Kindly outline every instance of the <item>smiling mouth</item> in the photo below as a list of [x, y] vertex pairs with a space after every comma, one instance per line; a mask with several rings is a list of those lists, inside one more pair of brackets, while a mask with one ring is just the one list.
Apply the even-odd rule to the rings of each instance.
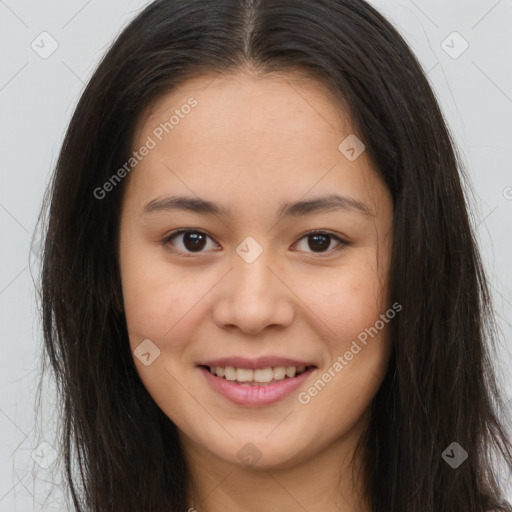
[[294, 367], [296, 366], [284, 367], [286, 366], [269, 367], [258, 369], [237, 368], [228, 366], [226, 367], [199, 365], [214, 376], [237, 385], [246, 386], [267, 386], [295, 378], [316, 368], [314, 365]]

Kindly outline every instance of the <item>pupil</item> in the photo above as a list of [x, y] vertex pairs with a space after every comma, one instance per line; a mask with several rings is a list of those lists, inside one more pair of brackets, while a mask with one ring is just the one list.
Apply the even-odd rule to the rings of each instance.
[[[321, 250], [322, 248], [327, 249], [329, 246], [329, 242], [330, 244], [329, 237], [326, 235], [311, 235], [311, 238], [315, 239], [316, 241], [324, 239], [323, 240], [324, 244], [317, 245], [313, 245], [309, 244], [310, 250], [311, 248], [314, 252], [319, 246]], [[316, 251], [319, 252], [321, 251]]]
[[200, 250], [204, 247], [205, 237], [200, 233], [185, 233], [183, 242], [187, 250]]

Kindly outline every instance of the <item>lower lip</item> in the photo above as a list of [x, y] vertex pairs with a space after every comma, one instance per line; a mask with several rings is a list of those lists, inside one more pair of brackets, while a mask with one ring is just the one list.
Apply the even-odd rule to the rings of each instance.
[[239, 405], [252, 406], [259, 406], [274, 403], [289, 395], [295, 390], [317, 369], [312, 367], [297, 377], [290, 378], [286, 378], [273, 384], [261, 385], [249, 385], [239, 384], [214, 375], [207, 369], [203, 367], [199, 367], [206, 379], [213, 389], [226, 398]]

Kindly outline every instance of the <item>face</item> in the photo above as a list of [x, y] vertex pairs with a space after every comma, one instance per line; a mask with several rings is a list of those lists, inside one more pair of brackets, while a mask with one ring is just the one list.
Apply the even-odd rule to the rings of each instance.
[[388, 323], [398, 310], [388, 303], [388, 274], [392, 237], [392, 200], [388, 189], [378, 176], [366, 152], [361, 153], [349, 119], [317, 83], [291, 75], [259, 77], [239, 72], [230, 75], [195, 77], [159, 100], [142, 119], [132, 148], [139, 154], [125, 184], [120, 230], [120, 263], [124, 306], [135, 367], [145, 387], [163, 412], [177, 425], [185, 448], [237, 466], [257, 463], [259, 468], [285, 468], [309, 459], [361, 431], [367, 417], [368, 408], [384, 377], [389, 355]]

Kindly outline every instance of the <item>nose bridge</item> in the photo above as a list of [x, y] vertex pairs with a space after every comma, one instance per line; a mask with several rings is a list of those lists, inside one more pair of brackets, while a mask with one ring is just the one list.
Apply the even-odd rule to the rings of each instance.
[[246, 259], [238, 254], [234, 260], [234, 294], [238, 295], [238, 300], [249, 300], [249, 302], [254, 302], [271, 294], [270, 288], [274, 286], [275, 277], [269, 268], [272, 264], [270, 251], [265, 250], [253, 261]]
[[[219, 325], [235, 325], [244, 331], [256, 333], [268, 325], [274, 324], [287, 325], [293, 318], [293, 307], [288, 296], [289, 291], [274, 274], [272, 270], [272, 251], [264, 250], [253, 260], [246, 257], [248, 252], [233, 255], [233, 270], [229, 273], [228, 284], [224, 287], [215, 311], [214, 318]], [[237, 252], [241, 249], [247, 248], [242, 243]]]

